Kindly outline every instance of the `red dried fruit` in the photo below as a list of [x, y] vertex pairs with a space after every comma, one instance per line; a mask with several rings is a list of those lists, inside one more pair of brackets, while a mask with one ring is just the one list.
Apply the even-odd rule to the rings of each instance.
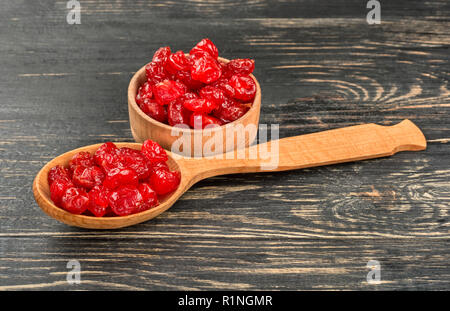
[[139, 88], [138, 93], [136, 97], [136, 102], [140, 107], [144, 101], [148, 99], [151, 99], [153, 95], [152, 90], [152, 85], [147, 81]]
[[213, 111], [213, 115], [221, 120], [222, 122], [227, 123], [232, 122], [238, 119], [244, 115], [249, 109], [250, 108], [232, 99], [228, 98], [226, 98], [224, 102], [217, 108]]
[[218, 119], [212, 116], [206, 115], [199, 113], [194, 113], [191, 115], [190, 122], [190, 126], [195, 129], [200, 129], [201, 127], [203, 130], [206, 126], [211, 125], [215, 125], [219, 126], [223, 123]]
[[199, 113], [208, 114], [217, 107], [216, 102], [208, 99], [201, 98], [199, 99], [192, 99], [184, 101], [183, 106], [187, 109], [193, 112]]
[[217, 80], [221, 77], [222, 72], [221, 71], [221, 67], [217, 61], [213, 58], [205, 54], [201, 57], [194, 59], [191, 69], [191, 75], [194, 80], [197, 80], [207, 84], [211, 83]]
[[252, 73], [255, 67], [255, 65], [254, 60], [250, 59], [233, 59], [225, 65], [225, 76], [230, 77], [233, 75], [241, 75], [246, 76]]
[[105, 175], [103, 171], [99, 167], [95, 166], [86, 167], [79, 165], [74, 169], [72, 178], [75, 185], [88, 189], [101, 185], [104, 179], [105, 179]]
[[167, 60], [165, 67], [166, 71], [172, 74], [174, 74], [178, 72], [179, 71], [185, 71], [189, 70], [190, 64], [189, 60], [188, 60], [183, 52], [184, 51], [178, 51], [175, 53], [170, 55]]
[[199, 97], [196, 93], [192, 92], [187, 92], [189, 93], [185, 93], [182, 97], [181, 96], [178, 100], [182, 102], [186, 101], [187, 100], [199, 98]]
[[153, 88], [154, 97], [158, 104], [163, 105], [167, 105], [171, 102], [175, 100], [185, 94], [187, 89], [185, 85], [180, 82], [176, 81], [168, 80], [164, 80], [164, 81], [156, 84]]
[[152, 62], [157, 63], [161, 63], [159, 64], [165, 65], [168, 59], [171, 54], [171, 50], [170, 47], [166, 46], [168, 47], [162, 47], [157, 50], [154, 54], [152, 60]]
[[109, 171], [103, 183], [105, 187], [112, 190], [122, 185], [130, 185], [137, 186], [139, 182], [138, 175], [133, 169], [129, 168], [116, 168]]
[[156, 192], [152, 189], [148, 183], [141, 183], [138, 188], [138, 189], [142, 196], [143, 200], [143, 204], [138, 207], [136, 211], [137, 212], [141, 212], [149, 209], [157, 205], [158, 205], [158, 200]]
[[235, 93], [235, 89], [230, 85], [229, 80], [228, 78], [222, 78], [220, 79], [211, 85], [222, 90], [226, 96], [230, 97], [234, 97]]
[[[245, 106], [233, 105], [224, 109], [212, 107], [211, 103], [204, 100], [213, 101], [216, 107], [223, 105], [226, 96], [241, 102], [252, 102], [256, 94], [256, 82], [249, 76], [255, 68], [255, 63], [253, 59], [234, 59], [226, 63], [219, 61], [217, 48], [211, 40], [205, 38], [196, 44], [190, 51], [188, 56], [180, 50], [173, 54], [168, 46], [157, 50], [151, 63], [147, 64], [146, 69], [148, 84], [153, 86], [151, 92], [147, 92], [148, 86], [144, 85], [140, 88], [135, 100], [143, 111], [152, 118], [166, 124], [173, 126], [184, 124], [191, 125], [192, 113], [202, 112], [206, 117], [195, 116], [199, 119], [204, 119], [207, 124], [221, 124], [228, 123], [230, 119], [235, 120], [248, 110]], [[182, 94], [197, 92], [202, 100], [188, 100], [194, 98], [187, 98], [182, 101], [177, 99], [183, 98]], [[215, 116], [223, 114], [219, 121], [209, 115], [213, 110]], [[168, 105], [166, 110], [157, 107], [154, 101], [163, 106]]]
[[175, 75], [175, 80], [180, 82], [187, 86], [188, 88], [192, 90], [196, 90], [204, 86], [205, 85], [201, 82], [193, 79], [191, 75], [190, 69], [186, 70], [188, 71], [178, 71]]
[[[185, 125], [189, 125], [189, 123], [191, 112], [185, 108], [184, 108], [183, 104], [184, 100], [181, 99], [183, 98], [179, 98], [168, 105], [168, 121], [169, 125], [173, 126], [185, 124]], [[192, 93], [188, 93], [186, 94], [190, 94]]]
[[69, 162], [69, 167], [72, 172], [77, 166], [89, 167], [94, 165], [94, 157], [88, 152], [80, 152], [76, 154], [75, 154]]
[[53, 202], [57, 205], [60, 205], [61, 203], [62, 198], [68, 188], [74, 187], [74, 184], [68, 179], [62, 178], [58, 178], [60, 179], [55, 179], [52, 183], [50, 187], [50, 197]]
[[[50, 184], [50, 197], [56, 205], [72, 213], [98, 217], [109, 216], [121, 216], [150, 209], [158, 204], [157, 193], [166, 194], [176, 189], [180, 181], [180, 172], [171, 172], [167, 164], [168, 156], [164, 149], [154, 141], [146, 140], [140, 150], [125, 147], [119, 148], [112, 142], [108, 142], [100, 146], [93, 156], [86, 152], [80, 152], [73, 157], [71, 164], [75, 166], [72, 177], [68, 168], [61, 166], [56, 166], [49, 171], [48, 178]], [[181, 105], [182, 100], [198, 98], [195, 93], [188, 93], [179, 100]]]
[[163, 195], [172, 192], [177, 189], [180, 182], [180, 176], [179, 172], [173, 172], [163, 169], [159, 169], [154, 172], [151, 176], [149, 180], [150, 185], [153, 190], [159, 195]]
[[89, 197], [89, 201], [88, 210], [97, 217], [102, 217], [106, 214], [109, 204], [109, 190], [102, 186], [97, 186], [92, 189], [88, 192]]
[[149, 99], [145, 99], [140, 106], [141, 110], [146, 114], [152, 118], [160, 122], [165, 123], [167, 122], [167, 111], [166, 107], [158, 104], [155, 100]]
[[209, 85], [206, 86], [199, 90], [199, 96], [202, 98], [214, 101], [216, 105], [217, 106], [221, 105], [224, 101], [225, 100], [225, 96], [224, 92], [220, 89], [216, 87]]
[[62, 179], [70, 182], [71, 178], [69, 170], [59, 165], [55, 166], [56, 167], [51, 168], [48, 174], [48, 181], [49, 185], [53, 185], [51, 184], [56, 180]]
[[159, 63], [151, 62], [145, 66], [147, 80], [149, 84], [154, 85], [160, 82], [161, 82], [167, 78], [167, 76], [164, 70], [164, 67]]
[[157, 163], [153, 163], [152, 170], [152, 175], [156, 170], [160, 169], [164, 169], [169, 171], [170, 169], [166, 162], [155, 162]]
[[152, 166], [150, 162], [140, 151], [125, 147], [121, 147], [117, 152], [119, 160], [123, 167], [131, 169], [136, 172], [139, 180], [145, 179], [149, 177], [152, 171]]
[[123, 185], [111, 192], [109, 198], [109, 203], [112, 210], [116, 215], [120, 216], [124, 216], [129, 215], [135, 213], [144, 202], [143, 198], [136, 186], [128, 185]]
[[193, 55], [200, 54], [202, 55], [206, 54], [215, 59], [217, 59], [219, 54], [217, 48], [211, 40], [207, 38], [206, 38], [204, 39], [203, 39], [192, 48], [189, 54], [192, 56]]
[[230, 78], [229, 84], [235, 91], [233, 97], [244, 102], [254, 101], [253, 100], [256, 94], [256, 85], [254, 81], [251, 77], [247, 76], [243, 76], [235, 75]]
[[142, 154], [147, 157], [148, 160], [153, 164], [157, 162], [165, 162], [168, 160], [168, 156], [164, 149], [157, 143], [151, 140], [145, 140], [143, 144], [141, 150]]
[[107, 174], [112, 170], [118, 168], [125, 168], [119, 160], [117, 154], [105, 154], [104, 160], [101, 167], [106, 174]]
[[89, 205], [89, 197], [85, 190], [81, 188], [71, 187], [66, 190], [61, 200], [61, 206], [66, 210], [74, 214], [81, 214], [86, 211]]

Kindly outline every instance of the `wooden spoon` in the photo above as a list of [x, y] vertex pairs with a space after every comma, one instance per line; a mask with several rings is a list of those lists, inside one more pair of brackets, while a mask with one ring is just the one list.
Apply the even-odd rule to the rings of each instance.
[[[269, 171], [278, 171], [291, 170], [389, 156], [401, 151], [416, 151], [426, 149], [426, 139], [418, 127], [409, 120], [405, 120], [393, 126], [382, 126], [374, 124], [365, 124], [287, 138], [248, 147], [244, 150], [248, 153], [260, 150], [270, 150], [278, 144], [279, 152], [278, 165], [269, 169]], [[102, 144], [97, 144], [76, 149], [61, 155], [46, 164], [37, 175], [33, 184], [33, 190], [36, 201], [43, 211], [52, 217], [67, 224], [80, 227], [96, 229], [109, 229], [125, 227], [146, 221], [157, 216], [172, 206], [192, 185], [201, 180], [209, 177], [226, 174], [260, 172], [268, 172], [267, 162], [259, 155], [254, 159], [236, 159], [237, 151], [225, 154], [221, 160], [215, 157], [193, 158], [186, 158], [168, 152], [169, 158], [168, 164], [170, 168], [181, 172], [181, 183], [175, 192], [160, 200], [160, 205], [144, 212], [120, 217], [97, 217], [72, 214], [54, 205], [50, 198], [50, 194], [47, 176], [50, 169], [57, 165], [67, 165], [72, 156], [76, 153], [82, 151], [94, 152]], [[117, 147], [141, 148], [141, 144], [135, 143], [117, 143]]]

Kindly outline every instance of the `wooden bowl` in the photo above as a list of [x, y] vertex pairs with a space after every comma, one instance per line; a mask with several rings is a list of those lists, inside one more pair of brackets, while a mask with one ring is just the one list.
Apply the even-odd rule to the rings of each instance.
[[[198, 130], [190, 129], [179, 129], [175, 132], [173, 132], [174, 127], [155, 120], [147, 115], [140, 109], [135, 100], [139, 88], [146, 80], [145, 66], [135, 73], [130, 82], [128, 89], [128, 106], [130, 125], [133, 136], [136, 142], [141, 143], [148, 139], [158, 142], [164, 149], [187, 156], [194, 156], [194, 141], [202, 141], [202, 151], [206, 141], [223, 141], [222, 148], [218, 149], [214, 147], [211, 148], [212, 152], [208, 155], [229, 151], [234, 149], [248, 146], [255, 140], [257, 131], [244, 131], [244, 142], [234, 130], [236, 125], [242, 125], [246, 130], [250, 124], [258, 129], [261, 102], [261, 91], [260, 86], [256, 78], [252, 75], [249, 76], [255, 81], [257, 88], [256, 95], [251, 107], [242, 117], [232, 122], [222, 126], [209, 129]], [[179, 148], [181, 152], [171, 149], [176, 140], [185, 135], [190, 136], [191, 148], [191, 152], [185, 148]], [[233, 135], [233, 143], [226, 143], [227, 139], [227, 132], [229, 136]], [[229, 62], [229, 60], [219, 57], [219, 61], [223, 63]], [[238, 146], [238, 138], [241, 145]], [[232, 137], [228, 137], [229, 142]]]

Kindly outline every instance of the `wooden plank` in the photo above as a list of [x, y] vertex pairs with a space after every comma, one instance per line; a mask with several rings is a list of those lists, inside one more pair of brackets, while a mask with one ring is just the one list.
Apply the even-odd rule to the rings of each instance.
[[[449, 34], [449, 11], [445, 1], [400, 1], [382, 2], [382, 24], [370, 26], [365, 22], [365, 1], [254, 1], [247, 3], [239, 1], [103, 1], [82, 1], [82, 25], [68, 25], [65, 20], [67, 1], [26, 3], [4, 0], [0, 14], [0, 262], [0, 289], [75, 289], [66, 283], [67, 261], [75, 258], [81, 262], [82, 282], [76, 289], [425, 289], [448, 289], [450, 283], [449, 250], [450, 152]], [[202, 181], [189, 191], [168, 212], [149, 222], [122, 230], [99, 232], [72, 228], [59, 223], [43, 214], [34, 202], [31, 186], [35, 174], [52, 157], [77, 147], [107, 141], [128, 141], [132, 139], [128, 122], [126, 91], [131, 75], [151, 58], [152, 52], [163, 44], [186, 51], [203, 37], [211, 37], [225, 58], [253, 57], [256, 62], [255, 74], [262, 86], [261, 124], [280, 123], [280, 138], [364, 123], [393, 124], [409, 118], [423, 130], [429, 146], [425, 152], [398, 154], [390, 158], [292, 172], [223, 176]], [[368, 260], [377, 260], [381, 262], [382, 284], [372, 286], [366, 282]]]

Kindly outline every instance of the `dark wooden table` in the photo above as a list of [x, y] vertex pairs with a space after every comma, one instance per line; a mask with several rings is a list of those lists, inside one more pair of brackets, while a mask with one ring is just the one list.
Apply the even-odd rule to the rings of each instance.
[[[381, 1], [381, 25], [367, 25], [367, 1], [237, 1], [81, 1], [81, 25], [68, 25], [66, 1], [20, 1], [6, 0], [0, 6], [0, 290], [30, 289], [35, 290], [192, 290], [196, 289], [289, 290], [376, 290], [409, 289], [442, 290], [450, 288], [449, 239], [450, 169], [449, 1]], [[67, 226], [45, 215], [35, 203], [32, 193], [32, 181], [39, 169], [51, 158], [76, 147], [107, 141], [132, 141], [126, 103], [126, 90], [133, 72], [147, 62], [158, 47], [169, 44], [174, 50], [187, 50], [203, 37], [211, 37], [226, 58], [255, 58], [255, 74], [261, 83], [263, 95], [261, 123], [280, 123], [280, 138], [369, 122], [392, 125], [408, 117], [422, 129], [428, 141], [427, 151], [402, 153], [389, 158], [289, 172], [225, 176], [202, 181], [185, 194], [170, 210], [154, 220], [121, 230], [105, 231], [85, 230]], [[66, 282], [67, 262], [73, 258], [81, 263], [81, 285], [70, 285]], [[366, 281], [368, 260], [378, 260], [381, 266], [381, 283], [372, 285]]]

